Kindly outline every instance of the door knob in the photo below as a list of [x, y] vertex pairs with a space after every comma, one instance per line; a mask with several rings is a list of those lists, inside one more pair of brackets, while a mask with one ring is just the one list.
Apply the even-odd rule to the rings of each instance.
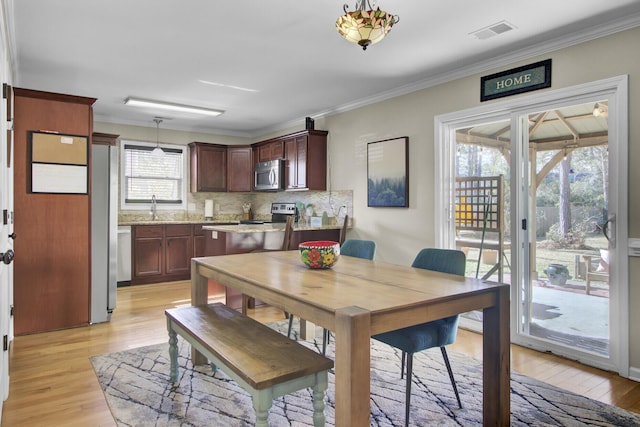
[[9, 249], [8, 251], [4, 253], [0, 253], [0, 259], [1, 257], [3, 263], [8, 265], [9, 264], [11, 263], [14, 258], [15, 255], [13, 250]]
[[15, 232], [12, 232], [12, 233], [8, 235], [8, 237], [15, 240], [16, 239], [16, 235]]

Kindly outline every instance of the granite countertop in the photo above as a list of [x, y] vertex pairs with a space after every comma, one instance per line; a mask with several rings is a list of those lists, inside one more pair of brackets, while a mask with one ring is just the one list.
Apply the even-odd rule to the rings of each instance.
[[117, 225], [122, 226], [149, 225], [179, 224], [208, 224], [212, 225], [221, 224], [239, 224], [239, 220], [206, 220], [202, 219], [186, 220], [164, 220], [161, 219], [157, 220], [137, 220], [119, 221]]
[[[283, 231], [285, 227], [285, 223], [266, 223], [264, 224], [248, 224], [226, 225], [215, 225], [217, 224], [205, 225], [201, 228], [205, 230], [234, 233], [247, 233]], [[294, 227], [294, 231], [317, 230], [327, 230], [340, 229], [343, 227], [336, 225], [314, 226], [301, 225], [297, 224]]]
[[[166, 220], [162, 219], [154, 220], [146, 219], [148, 220], [130, 220], [120, 221], [117, 225], [122, 226], [162, 225], [202, 224], [204, 230], [234, 233], [246, 233], [267, 232], [284, 231], [285, 223], [244, 224], [240, 224], [239, 220], [206, 220], [202, 219], [184, 220]], [[327, 230], [340, 229], [343, 227], [336, 225], [312, 226], [308, 225], [294, 224], [294, 231], [317, 230]]]

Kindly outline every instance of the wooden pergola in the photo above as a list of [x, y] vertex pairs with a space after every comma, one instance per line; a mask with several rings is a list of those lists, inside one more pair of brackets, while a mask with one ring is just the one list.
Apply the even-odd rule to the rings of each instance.
[[[608, 112], [606, 102], [600, 102], [595, 104], [591, 103], [578, 105], [531, 114], [529, 118], [529, 160], [531, 165], [530, 190], [530, 208], [535, 211], [537, 190], [545, 177], [565, 158], [577, 149], [582, 148], [608, 145]], [[456, 130], [456, 143], [474, 145], [498, 150], [510, 166], [511, 142], [511, 124], [502, 122], [484, 124], [474, 127]], [[544, 151], [558, 151], [538, 170], [537, 153]], [[530, 265], [535, 268], [536, 245], [530, 245]], [[531, 221], [529, 228], [531, 235], [536, 236], [536, 226], [535, 221]], [[533, 277], [537, 275], [537, 271], [532, 271]], [[529, 216], [534, 217], [534, 212]]]

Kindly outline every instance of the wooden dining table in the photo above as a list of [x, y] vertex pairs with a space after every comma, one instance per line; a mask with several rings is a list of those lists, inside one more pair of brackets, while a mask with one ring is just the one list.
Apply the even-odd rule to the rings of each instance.
[[[301, 262], [299, 251], [277, 251], [197, 258], [192, 259], [191, 305], [205, 305], [208, 300], [208, 278], [240, 291], [332, 331], [335, 338], [335, 407], [336, 427], [370, 426], [370, 337], [376, 334], [474, 310], [483, 310], [483, 425], [488, 426], [507, 426], [510, 421], [510, 351], [509, 286], [476, 279], [377, 261], [341, 256], [333, 268], [322, 270], [309, 269]], [[204, 364], [207, 360], [192, 348], [192, 360], [194, 364]]]

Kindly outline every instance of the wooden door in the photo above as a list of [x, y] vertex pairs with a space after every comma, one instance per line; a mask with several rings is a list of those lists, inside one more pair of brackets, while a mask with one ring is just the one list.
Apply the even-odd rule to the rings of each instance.
[[261, 162], [271, 160], [271, 155], [270, 146], [267, 144], [258, 147], [258, 161]]
[[141, 278], [145, 284], [149, 282], [143, 280], [154, 276], [161, 277], [164, 271], [164, 225], [154, 225], [152, 226], [134, 226], [132, 236], [133, 246], [132, 250], [133, 268], [132, 283], [140, 283]]
[[285, 161], [285, 188], [290, 189], [294, 189], [298, 187], [297, 161], [298, 157], [297, 155], [296, 140], [295, 138], [289, 138], [284, 141]]
[[204, 230], [202, 228], [203, 224], [198, 224], [193, 226], [193, 257], [201, 257], [206, 256], [206, 239]]
[[189, 278], [191, 265], [191, 259], [193, 256], [193, 246], [192, 225], [183, 224], [179, 225], [165, 225], [165, 273], [167, 276], [178, 275], [185, 275]]
[[90, 308], [90, 265], [91, 261], [90, 240], [90, 194], [76, 194], [30, 193], [31, 166], [29, 144], [29, 131], [45, 129], [63, 134], [85, 136], [89, 144], [92, 131], [92, 105], [95, 99], [35, 91], [15, 88], [14, 93], [14, 200], [15, 204], [14, 229], [17, 237], [13, 246], [17, 255], [14, 261], [14, 318], [15, 334], [20, 335], [89, 324]]
[[284, 157], [284, 146], [282, 140], [276, 140], [263, 144], [258, 147], [258, 157], [257, 161], [260, 162], [281, 159]]
[[297, 179], [296, 184], [297, 188], [307, 188], [307, 154], [308, 156], [307, 147], [307, 135], [301, 136], [295, 138], [296, 144], [295, 143], [296, 150], [295, 154], [296, 158], [296, 175]]
[[251, 191], [252, 178], [252, 149], [248, 146], [242, 146], [240, 147], [228, 147], [227, 164], [228, 182], [227, 190], [230, 192], [247, 192]]
[[227, 154], [227, 147], [220, 145], [201, 143], [190, 143], [191, 171], [191, 192], [223, 192], [227, 191], [227, 174], [226, 170]]
[[283, 148], [283, 142], [282, 140], [278, 140], [273, 142], [269, 144], [270, 148], [270, 160], [282, 159], [284, 157]]

